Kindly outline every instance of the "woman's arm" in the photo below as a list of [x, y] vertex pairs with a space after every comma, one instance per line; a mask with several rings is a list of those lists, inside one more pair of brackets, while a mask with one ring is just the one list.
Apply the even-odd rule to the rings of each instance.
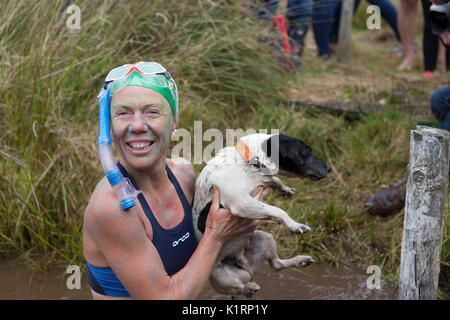
[[171, 276], [167, 274], [157, 251], [153, 244], [146, 235], [143, 224], [138, 215], [136, 207], [129, 209], [125, 214], [116, 201], [105, 203], [97, 200], [97, 205], [88, 206], [85, 227], [117, 276], [133, 298], [140, 299], [194, 299], [199, 295], [211, 273], [212, 268], [224, 242], [231, 238], [236, 234], [255, 227], [257, 222], [250, 220], [232, 216], [228, 210], [219, 207], [219, 191], [214, 188], [212, 204], [206, 224], [205, 233], [191, 258], [183, 269]]

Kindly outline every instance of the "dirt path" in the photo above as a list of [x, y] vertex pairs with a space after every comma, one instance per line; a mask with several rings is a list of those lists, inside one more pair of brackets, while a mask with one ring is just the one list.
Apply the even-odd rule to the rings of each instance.
[[321, 62], [317, 57], [312, 31], [311, 29], [307, 37], [306, 46], [302, 63], [302, 69], [289, 92], [292, 101], [298, 106], [316, 107], [327, 110], [332, 113], [337, 113], [341, 111], [360, 112], [374, 112], [386, 109], [391, 106], [402, 109], [407, 113], [420, 115], [426, 117], [432, 117], [429, 108], [429, 98], [433, 91], [449, 83], [447, 74], [441, 71], [428, 78], [423, 77], [423, 61], [421, 48], [419, 48], [414, 69], [408, 72], [400, 72], [396, 70], [401, 60], [393, 55], [392, 48], [396, 44], [389, 30], [367, 30], [353, 35], [350, 56], [350, 60], [348, 64], [337, 63], [334, 57], [329, 61]]

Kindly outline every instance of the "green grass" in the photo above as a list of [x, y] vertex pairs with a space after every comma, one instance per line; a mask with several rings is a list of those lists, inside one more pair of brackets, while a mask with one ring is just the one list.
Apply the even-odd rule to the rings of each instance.
[[[285, 91], [299, 80], [313, 76], [334, 74], [341, 67], [335, 63], [325, 71], [315, 62], [308, 64], [298, 74], [283, 74], [270, 48], [259, 42], [258, 37], [267, 36], [268, 30], [252, 19], [241, 1], [209, 2], [166, 0], [144, 1], [110, 2], [75, 1], [82, 9], [81, 29], [73, 32], [65, 27], [64, 2], [44, 1], [37, 2], [21, 1], [0, 3], [0, 50], [0, 220], [0, 255], [19, 254], [34, 267], [43, 270], [49, 262], [68, 261], [79, 264], [83, 263], [82, 244], [82, 223], [83, 213], [94, 187], [103, 175], [96, 149], [98, 112], [96, 96], [107, 72], [117, 65], [143, 60], [160, 62], [169, 69], [177, 82], [180, 95], [180, 120], [176, 127], [193, 131], [194, 121], [202, 121], [203, 128], [278, 129], [282, 132], [302, 139], [312, 147], [316, 155], [333, 167], [330, 176], [321, 181], [283, 179], [289, 186], [297, 188], [293, 198], [285, 198], [270, 194], [267, 201], [286, 210], [293, 218], [311, 226], [314, 231], [301, 237], [293, 236], [283, 227], [268, 223], [261, 224], [276, 237], [281, 255], [309, 254], [319, 261], [365, 269], [373, 263], [382, 266], [383, 276], [395, 282], [398, 278], [403, 215], [399, 214], [386, 219], [370, 216], [362, 211], [362, 201], [372, 192], [401, 178], [406, 172], [409, 153], [409, 132], [418, 120], [429, 120], [404, 112], [403, 107], [410, 101], [389, 91], [375, 93], [371, 100], [385, 98], [389, 107], [386, 111], [365, 116], [359, 121], [349, 122], [343, 118], [291, 106]], [[423, 99], [428, 93], [419, 85], [405, 86], [409, 99]], [[441, 265], [441, 298], [448, 294], [449, 266]], [[441, 261], [450, 261], [449, 224], [446, 223]], [[349, 100], [361, 93], [358, 87], [350, 85], [339, 88]], [[375, 71], [386, 72], [375, 61], [367, 61], [363, 66]], [[198, 174], [203, 165], [194, 165]]]

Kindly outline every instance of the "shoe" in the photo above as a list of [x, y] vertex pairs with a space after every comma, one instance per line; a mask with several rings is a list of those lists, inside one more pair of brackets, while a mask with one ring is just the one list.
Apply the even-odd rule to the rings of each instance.
[[367, 198], [364, 202], [364, 210], [372, 215], [378, 215], [382, 217], [386, 217], [391, 215], [402, 210], [405, 204], [407, 176], [398, 181], [387, 188], [379, 190]]
[[331, 54], [329, 53], [327, 54], [323, 54], [319, 56], [320, 61], [322, 62], [326, 62], [330, 60], [331, 58]]

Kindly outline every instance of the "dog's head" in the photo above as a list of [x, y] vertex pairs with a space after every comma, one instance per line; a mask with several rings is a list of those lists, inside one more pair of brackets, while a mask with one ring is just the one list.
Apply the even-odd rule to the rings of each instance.
[[325, 163], [313, 155], [310, 147], [305, 143], [295, 138], [282, 134], [272, 135], [262, 143], [262, 149], [269, 158], [273, 159], [272, 155], [275, 150], [278, 150], [278, 164], [279, 174], [289, 176], [296, 176], [313, 180], [319, 180], [326, 177], [331, 170], [331, 168]]

